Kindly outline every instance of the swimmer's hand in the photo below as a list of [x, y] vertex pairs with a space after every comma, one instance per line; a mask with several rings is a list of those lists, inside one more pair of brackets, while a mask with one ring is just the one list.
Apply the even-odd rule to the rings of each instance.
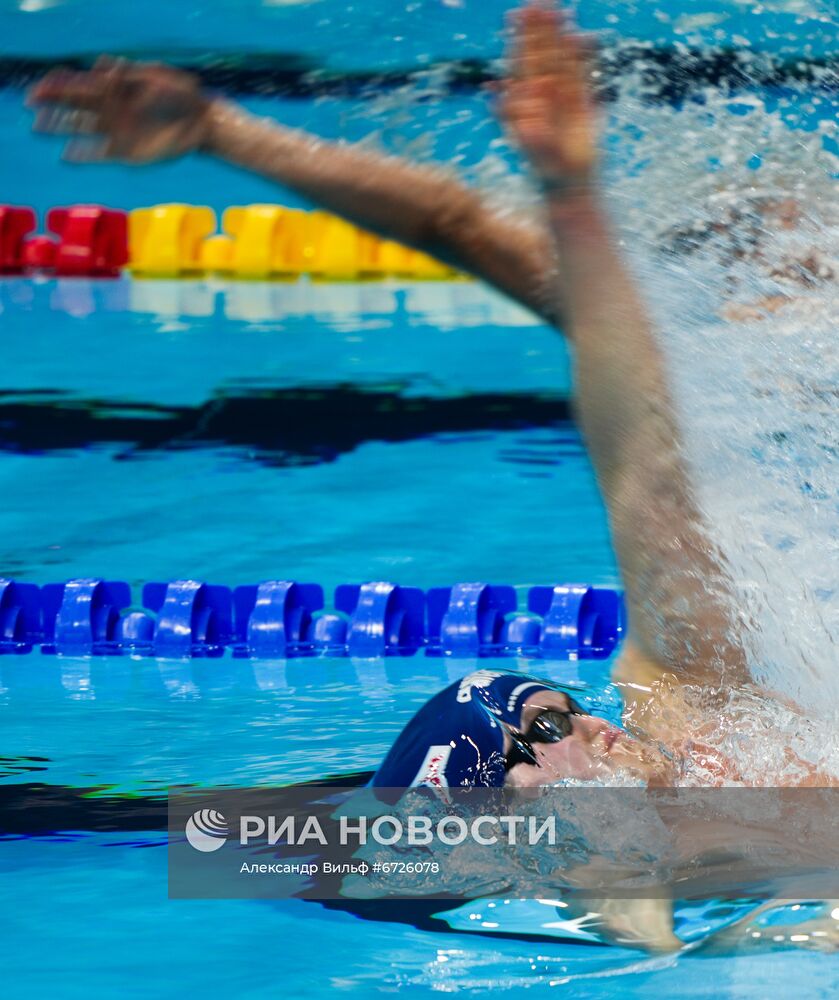
[[570, 29], [563, 13], [551, 3], [531, 2], [513, 15], [513, 42], [510, 68], [503, 92], [502, 115], [511, 133], [529, 160], [538, 180], [551, 192], [586, 188], [590, 186], [598, 158], [596, 115], [586, 73], [586, 55], [583, 39]]
[[144, 164], [176, 158], [201, 147], [209, 137], [211, 100], [202, 92], [199, 81], [191, 74], [158, 64], [136, 63], [102, 56], [90, 71], [83, 72], [55, 69], [29, 90], [27, 103], [36, 110], [35, 130], [43, 133], [70, 136], [65, 152], [66, 159], [75, 162], [97, 162], [110, 161], [128, 164]]

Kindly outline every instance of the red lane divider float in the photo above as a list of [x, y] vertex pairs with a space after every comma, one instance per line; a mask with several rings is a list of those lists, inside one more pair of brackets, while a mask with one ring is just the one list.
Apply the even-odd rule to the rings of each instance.
[[0, 274], [12, 274], [19, 273], [25, 268], [24, 253], [25, 237], [36, 229], [36, 219], [34, 211], [30, 208], [5, 205], [0, 205]]
[[59, 276], [117, 277], [128, 260], [127, 213], [98, 206], [72, 206], [74, 207], [51, 209], [47, 215], [47, 229], [57, 237], [54, 241], [48, 237], [36, 237], [25, 244], [24, 256], [28, 266], [43, 270], [49, 270]]
[[127, 213], [92, 205], [53, 209], [48, 212], [46, 220], [47, 229], [53, 236], [40, 235], [27, 238], [36, 228], [35, 213], [28, 207], [0, 206], [0, 272], [10, 274], [33, 270], [47, 272], [60, 276], [116, 277], [128, 262], [128, 238]]

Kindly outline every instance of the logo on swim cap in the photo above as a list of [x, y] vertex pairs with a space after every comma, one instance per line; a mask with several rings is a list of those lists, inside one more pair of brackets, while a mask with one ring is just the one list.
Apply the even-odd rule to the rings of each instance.
[[222, 847], [226, 841], [229, 830], [225, 816], [216, 810], [204, 809], [195, 812], [188, 820], [185, 827], [186, 839], [193, 848], [204, 853], [214, 852]]
[[457, 702], [462, 704], [471, 701], [474, 688], [483, 688], [487, 687], [496, 679], [504, 675], [499, 671], [479, 670], [468, 675], [462, 679], [458, 687], [457, 696]]

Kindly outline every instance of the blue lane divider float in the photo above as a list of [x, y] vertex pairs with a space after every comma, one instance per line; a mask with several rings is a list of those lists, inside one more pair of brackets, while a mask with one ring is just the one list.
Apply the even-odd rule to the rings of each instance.
[[517, 589], [511, 586], [469, 582], [423, 590], [384, 582], [339, 585], [335, 590], [331, 607], [327, 607], [321, 585], [272, 580], [233, 589], [192, 580], [145, 584], [140, 605], [134, 604], [128, 583], [85, 578], [41, 586], [0, 579], [0, 653], [22, 654], [38, 648], [44, 653], [81, 656], [134, 654], [173, 658], [220, 656], [228, 649], [239, 657], [270, 658], [323, 655], [364, 657], [427, 655], [467, 657], [520, 655], [550, 659], [603, 659], [612, 654], [626, 632], [623, 596], [615, 590], [578, 585], [536, 586], [528, 589], [526, 609], [520, 609]]

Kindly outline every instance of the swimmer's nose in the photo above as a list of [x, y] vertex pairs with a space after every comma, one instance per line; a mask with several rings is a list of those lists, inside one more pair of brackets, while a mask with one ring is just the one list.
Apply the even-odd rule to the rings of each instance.
[[610, 724], [604, 719], [596, 716], [584, 715], [576, 715], [571, 717], [572, 729], [572, 733], [588, 743], [591, 744], [600, 739], [605, 731], [611, 728]]

